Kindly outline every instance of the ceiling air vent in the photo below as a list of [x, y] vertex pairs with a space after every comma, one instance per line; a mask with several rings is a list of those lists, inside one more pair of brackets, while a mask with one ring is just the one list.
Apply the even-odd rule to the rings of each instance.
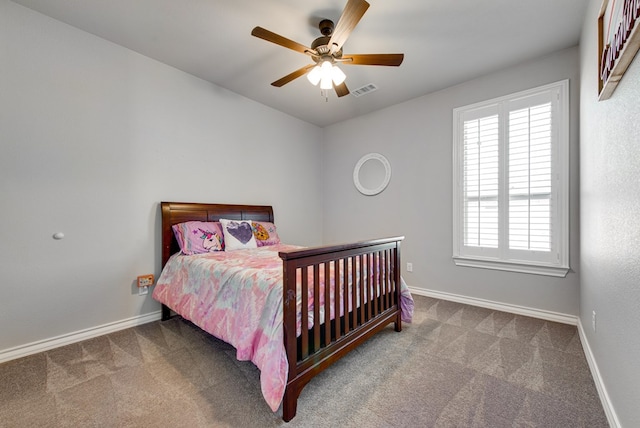
[[375, 91], [378, 89], [376, 85], [371, 83], [357, 89], [351, 91], [351, 94], [356, 97], [360, 97], [361, 96]]

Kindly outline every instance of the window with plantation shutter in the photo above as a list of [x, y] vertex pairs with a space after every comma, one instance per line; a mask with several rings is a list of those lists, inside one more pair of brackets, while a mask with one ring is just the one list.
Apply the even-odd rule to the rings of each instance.
[[568, 270], [568, 80], [558, 83], [454, 110], [454, 260], [457, 265], [561, 276], [565, 276]]

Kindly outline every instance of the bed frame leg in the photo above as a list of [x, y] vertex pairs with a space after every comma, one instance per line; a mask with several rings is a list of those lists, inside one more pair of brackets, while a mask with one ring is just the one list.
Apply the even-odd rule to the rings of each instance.
[[171, 316], [170, 313], [171, 311], [169, 307], [163, 304], [162, 305], [162, 315], [161, 320], [164, 321], [169, 320]]
[[297, 402], [299, 391], [297, 395], [295, 391], [290, 390], [295, 388], [287, 387], [283, 399], [283, 405], [282, 409], [283, 413], [283, 421], [288, 422], [296, 416], [297, 406]]
[[396, 320], [394, 323], [395, 331], [397, 332], [401, 332], [402, 330], [402, 319], [401, 312], [399, 309], [397, 316], [396, 315]]

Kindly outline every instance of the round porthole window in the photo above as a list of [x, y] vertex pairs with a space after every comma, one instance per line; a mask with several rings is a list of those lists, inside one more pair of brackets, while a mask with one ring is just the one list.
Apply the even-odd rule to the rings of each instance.
[[369, 196], [376, 195], [380, 193], [386, 188], [390, 181], [391, 175], [391, 167], [389, 161], [382, 155], [378, 153], [370, 153], [361, 157], [355, 166], [353, 173], [353, 178], [354, 184], [360, 193]]

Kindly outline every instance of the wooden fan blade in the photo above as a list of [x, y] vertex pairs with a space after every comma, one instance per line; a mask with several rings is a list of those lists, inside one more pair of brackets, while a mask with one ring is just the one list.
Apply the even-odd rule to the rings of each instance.
[[272, 32], [261, 27], [257, 26], [252, 30], [251, 35], [265, 40], [295, 51], [306, 54], [310, 55], [314, 55], [315, 51], [310, 48], [291, 40]]
[[391, 66], [399, 66], [403, 62], [404, 54], [351, 54], [343, 56], [341, 63], [355, 65], [368, 65]]
[[332, 33], [329, 44], [330, 52], [332, 53], [339, 51], [370, 5], [366, 0], [348, 0], [347, 4]]
[[334, 83], [334, 88], [336, 93], [338, 97], [341, 97], [349, 94], [350, 93], [345, 83], [343, 81], [343, 83], [339, 85], [335, 85]]
[[310, 64], [303, 67], [285, 76], [278, 80], [270, 84], [276, 87], [280, 87], [286, 84], [307, 73], [311, 68], [315, 67], [316, 64]]

